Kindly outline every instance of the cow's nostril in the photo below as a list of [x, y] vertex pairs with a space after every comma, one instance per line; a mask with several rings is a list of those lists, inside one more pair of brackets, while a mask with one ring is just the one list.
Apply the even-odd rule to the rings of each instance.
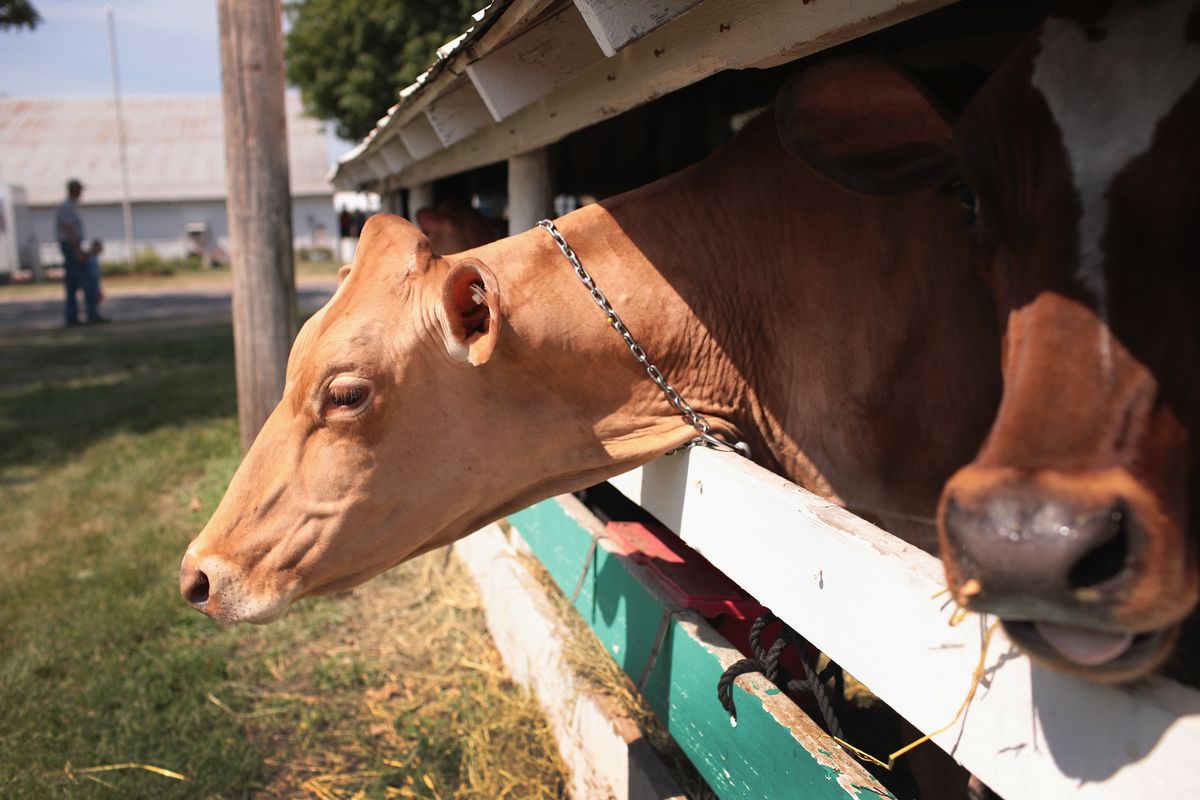
[[200, 604], [206, 602], [209, 596], [209, 581], [207, 575], [202, 571], [197, 571], [195, 577], [193, 584], [188, 589], [186, 593], [186, 598], [189, 603], [194, 604]]
[[1101, 544], [1090, 551], [1076, 563], [1067, 576], [1068, 585], [1072, 591], [1097, 586], [1117, 577], [1126, 569], [1129, 553], [1129, 540], [1127, 516], [1125, 512], [1116, 508], [1111, 515], [1108, 527], [1108, 535]]

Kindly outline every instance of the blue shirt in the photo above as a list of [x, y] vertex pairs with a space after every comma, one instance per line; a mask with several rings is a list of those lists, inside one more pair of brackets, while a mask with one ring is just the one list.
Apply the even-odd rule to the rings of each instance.
[[55, 219], [56, 237], [61, 242], [68, 242], [69, 238], [64, 227], [69, 224], [74, 230], [80, 247], [84, 239], [84, 226], [75, 204], [71, 199], [66, 199], [58, 206]]

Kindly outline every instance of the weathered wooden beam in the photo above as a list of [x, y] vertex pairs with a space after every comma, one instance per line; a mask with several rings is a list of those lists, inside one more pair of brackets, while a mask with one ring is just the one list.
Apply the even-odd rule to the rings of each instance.
[[218, 0], [229, 230], [233, 284], [232, 303], [239, 426], [243, 450], [247, 450], [282, 396], [286, 363], [297, 328], [297, 307], [293, 260], [292, 221], [287, 142], [281, 0]]
[[509, 217], [509, 235], [520, 233], [533, 227], [542, 219], [554, 217], [554, 190], [547, 148], [540, 149], [516, 155], [508, 160], [507, 186]]
[[443, 145], [426, 116], [422, 115], [415, 118], [399, 130], [399, 136], [413, 159], [420, 160], [442, 149]]
[[565, 594], [571, 596], [582, 574], [583, 582], [574, 605], [614, 659], [635, 682], [645, 677], [642, 695], [694, 765], [722, 798], [805, 798], [809, 800], [888, 797], [892, 796], [783, 694], [761, 676], [749, 675], [736, 679], [734, 693], [738, 715], [736, 728], [716, 698], [717, 681], [724, 670], [742, 656], [696, 613], [680, 609], [658, 591], [644, 569], [599, 541], [594, 557], [587, 561], [593, 538], [603, 529], [598, 520], [570, 495], [538, 504], [510, 517], [510, 521]]
[[454, 544], [454, 550], [470, 571], [482, 596], [489, 632], [514, 681], [534, 692], [547, 719], [568, 772], [568, 795], [575, 800], [684, 800], [684, 795], [626, 713], [578, 674], [567, 655], [575, 645], [572, 634], [547, 594], [547, 589], [526, 569], [526, 554], [513, 546], [498, 526], [492, 525]]
[[503, 124], [489, 126], [455, 145], [411, 166], [402, 178], [406, 181], [423, 181], [458, 173], [551, 143], [568, 134], [726, 69], [792, 60], [863, 35], [947, 4], [952, 0], [859, 0], [855, 2], [797, 4], [796, 0], [706, 0], [687, 13], [627, 46], [617, 58], [598, 60], [583, 68], [572, 80], [509, 116]]
[[463, 78], [452, 88], [428, 106], [425, 110], [425, 114], [444, 147], [451, 146], [490, 124], [492, 119], [485, 104], [469, 79]]
[[467, 65], [466, 72], [495, 121], [499, 122], [570, 81], [586, 66], [602, 59], [603, 55], [582, 18], [573, 6], [568, 6], [480, 59]]
[[631, 43], [657, 29], [698, 4], [702, 0], [653, 0], [646, 2], [639, 0], [573, 0], [576, 6], [604, 54], [611, 57]]
[[[947, 624], [955, 608], [945, 595], [940, 561], [832, 504], [738, 456], [699, 449], [655, 461], [609, 482], [677, 533], [725, 573], [924, 732], [949, 724], [968, 692], [980, 654], [981, 634], [990, 621], [972, 614], [955, 627]], [[1160, 678], [1132, 687], [1099, 686], [1034, 666], [997, 631], [989, 650], [986, 679], [962, 721], [933, 740], [1003, 797], [1051, 800], [1068, 796], [1096, 800], [1189, 796], [1196, 786], [1192, 760], [1200, 750], [1200, 693]]]
[[377, 150], [387, 164], [393, 176], [399, 173], [413, 163], [413, 158], [402, 141], [398, 136], [394, 136], [381, 145]]
[[385, 179], [391, 176], [393, 172], [389, 164], [380, 151], [368, 156], [364, 163], [373, 180], [380, 180]]

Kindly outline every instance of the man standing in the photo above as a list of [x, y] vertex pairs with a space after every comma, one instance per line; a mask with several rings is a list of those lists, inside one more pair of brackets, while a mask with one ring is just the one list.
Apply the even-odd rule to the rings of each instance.
[[84, 294], [87, 323], [103, 323], [109, 321], [100, 316], [97, 307], [99, 291], [98, 281], [94, 280], [88, 266], [88, 255], [83, 248], [84, 226], [78, 210], [78, 203], [84, 187], [77, 179], [71, 179], [67, 184], [67, 198], [59, 206], [56, 213], [56, 233], [64, 259], [66, 296], [65, 313], [67, 326], [78, 325], [77, 293], [81, 288]]

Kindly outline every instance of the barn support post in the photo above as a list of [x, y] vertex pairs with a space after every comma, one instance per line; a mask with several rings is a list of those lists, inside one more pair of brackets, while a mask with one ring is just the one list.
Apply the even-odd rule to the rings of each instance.
[[539, 220], [554, 217], [554, 194], [547, 148], [539, 148], [528, 152], [516, 155], [508, 159], [508, 182], [509, 236], [523, 232], [535, 226]]
[[239, 421], [242, 447], [247, 450], [282, 395], [287, 356], [298, 325], [292, 244], [292, 222], [285, 106], [281, 0], [218, 0], [230, 245], [233, 283], [232, 299]]
[[417, 212], [423, 208], [430, 208], [434, 206], [434, 201], [433, 186], [432, 182], [428, 182], [410, 187], [408, 197], [408, 219], [415, 224], [417, 223]]

